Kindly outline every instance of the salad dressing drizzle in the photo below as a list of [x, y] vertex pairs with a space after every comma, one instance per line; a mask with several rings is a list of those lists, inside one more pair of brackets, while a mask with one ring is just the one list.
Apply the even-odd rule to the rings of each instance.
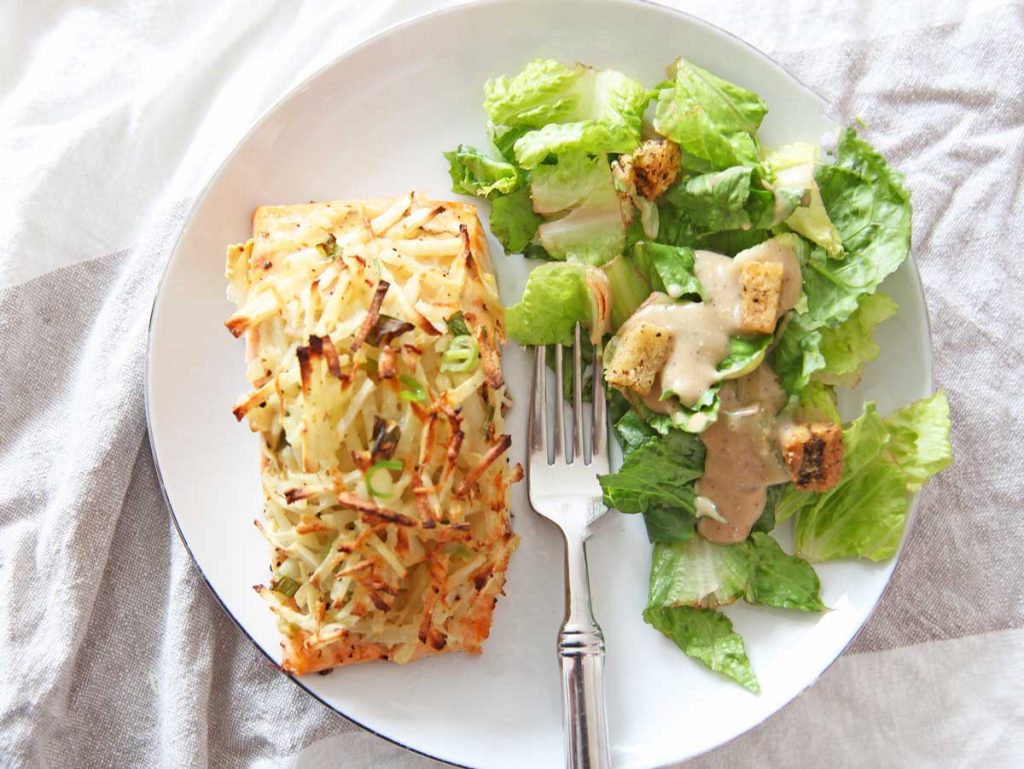
[[799, 263], [790, 247], [771, 241], [740, 254], [735, 258], [704, 250], [695, 252], [694, 272], [702, 286], [703, 302], [678, 303], [665, 294], [655, 292], [626, 323], [642, 320], [668, 330], [672, 343], [672, 349], [650, 393], [642, 398], [645, 405], [654, 412], [669, 413], [672, 409], [672, 402], [661, 400], [662, 392], [673, 393], [684, 406], [692, 407], [721, 377], [717, 367], [728, 353], [730, 336], [739, 333], [742, 301], [740, 274], [742, 264], [750, 261], [777, 262], [783, 265], [783, 282], [778, 314], [782, 314], [792, 308], [799, 300], [802, 282]]
[[786, 397], [775, 374], [766, 363], [745, 377], [724, 383], [719, 394], [721, 400], [719, 419], [705, 430], [700, 437], [707, 450], [703, 477], [697, 480], [695, 488], [698, 495], [709, 498], [725, 522], [705, 517], [698, 521], [698, 532], [709, 541], [724, 544], [744, 541], [763, 510], [768, 486], [789, 481], [789, 476], [776, 450], [777, 414], [785, 404]]

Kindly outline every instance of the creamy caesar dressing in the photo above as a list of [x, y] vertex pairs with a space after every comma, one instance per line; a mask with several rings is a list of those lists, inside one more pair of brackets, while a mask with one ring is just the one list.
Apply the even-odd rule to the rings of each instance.
[[702, 287], [703, 301], [694, 303], [678, 303], [666, 294], [655, 292], [626, 323], [643, 321], [665, 329], [671, 339], [671, 351], [650, 392], [641, 399], [646, 407], [658, 413], [671, 413], [674, 405], [661, 399], [664, 392], [673, 393], [684, 406], [691, 407], [721, 378], [718, 365], [728, 354], [730, 337], [740, 331], [742, 304], [741, 269], [743, 263], [752, 261], [775, 262], [783, 265], [783, 283], [778, 315], [792, 309], [799, 299], [801, 288], [800, 266], [792, 249], [786, 244], [771, 240], [741, 253], [735, 258], [704, 250], [695, 252], [694, 272]]
[[[672, 391], [684, 405], [692, 406], [717, 379], [717, 367], [728, 351], [729, 335], [722, 322], [719, 309], [709, 302], [678, 304], [663, 294], [654, 294], [651, 301], [635, 313], [633, 318], [666, 329], [671, 337], [671, 351], [651, 392], [657, 399], [663, 391]], [[649, 395], [644, 401], [651, 400]]]
[[744, 541], [763, 510], [768, 487], [790, 479], [776, 449], [777, 414], [785, 404], [786, 397], [772, 369], [766, 363], [744, 378], [724, 383], [719, 394], [721, 401], [719, 419], [699, 436], [706, 447], [704, 474], [695, 484], [697, 494], [710, 500], [724, 522], [703, 516], [698, 522], [698, 532], [710, 541], [723, 544]]

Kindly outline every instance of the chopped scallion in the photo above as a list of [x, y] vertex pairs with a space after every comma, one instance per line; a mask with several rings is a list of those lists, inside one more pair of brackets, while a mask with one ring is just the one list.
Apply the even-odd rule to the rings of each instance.
[[479, 352], [476, 342], [471, 336], [463, 335], [454, 338], [444, 354], [441, 366], [442, 371], [461, 372], [469, 371], [475, 367], [479, 359]]
[[290, 577], [278, 574], [271, 586], [272, 590], [283, 594], [288, 597], [292, 597], [300, 587], [299, 583]]
[[393, 495], [389, 492], [385, 492], [375, 489], [372, 483], [372, 479], [375, 474], [382, 470], [401, 470], [405, 467], [400, 460], [382, 460], [371, 466], [366, 472], [365, 478], [367, 489], [371, 496], [378, 498], [387, 498]]
[[403, 375], [398, 378], [403, 387], [398, 394], [403, 399], [410, 401], [424, 401], [427, 397], [427, 393], [425, 388], [422, 384], [412, 377], [407, 375]]
[[463, 313], [459, 311], [446, 320], [448, 329], [454, 336], [469, 336], [470, 332], [465, 320]]

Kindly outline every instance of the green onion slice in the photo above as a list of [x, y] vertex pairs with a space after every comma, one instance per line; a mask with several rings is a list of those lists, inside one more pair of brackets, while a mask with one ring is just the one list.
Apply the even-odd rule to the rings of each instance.
[[288, 576], [282, 575], [277, 575], [275, 580], [270, 584], [273, 591], [281, 593], [288, 597], [292, 597], [296, 593], [300, 586], [298, 582]]
[[470, 334], [469, 329], [462, 312], [458, 311], [446, 320], [449, 331], [455, 336], [466, 336]]
[[366, 471], [365, 478], [368, 492], [374, 497], [383, 499], [391, 497], [392, 493], [383, 492], [379, 491], [373, 487], [372, 478], [376, 473], [382, 470], [403, 470], [404, 464], [399, 460], [383, 460], [374, 464]]
[[422, 384], [412, 377], [407, 375], [400, 375], [399, 380], [403, 387], [399, 393], [399, 397], [409, 401], [424, 401], [427, 397], [427, 393], [425, 388]]
[[479, 352], [476, 341], [470, 336], [465, 335], [454, 338], [444, 354], [441, 366], [442, 371], [463, 372], [474, 369], [479, 359]]

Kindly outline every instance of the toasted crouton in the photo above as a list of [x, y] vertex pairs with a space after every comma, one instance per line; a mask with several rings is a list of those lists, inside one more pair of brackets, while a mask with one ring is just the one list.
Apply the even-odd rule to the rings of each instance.
[[745, 332], [767, 334], [773, 333], [778, 315], [784, 268], [780, 263], [751, 261], [742, 264], [740, 268], [740, 278], [742, 303], [741, 307], [740, 330]]
[[657, 375], [667, 359], [671, 350], [671, 333], [665, 328], [644, 322], [639, 322], [628, 326], [621, 332], [612, 355], [605, 368], [605, 378], [608, 383], [619, 388], [630, 389], [642, 395], [647, 395], [650, 391]]
[[681, 154], [679, 146], [672, 141], [653, 139], [646, 142], [631, 154], [620, 156], [617, 162], [628, 184], [641, 196], [652, 201], [664, 194], [675, 181], [679, 174], [681, 166]]
[[829, 490], [838, 484], [843, 472], [844, 446], [841, 427], [837, 424], [829, 422], [794, 424], [781, 432], [779, 441], [783, 456], [793, 482], [800, 490], [821, 492]]

